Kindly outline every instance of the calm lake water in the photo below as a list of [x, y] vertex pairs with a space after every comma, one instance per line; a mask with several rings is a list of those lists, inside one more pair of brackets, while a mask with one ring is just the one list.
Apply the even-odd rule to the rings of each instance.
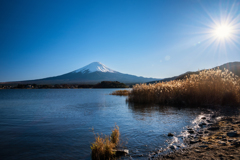
[[93, 130], [96, 133], [110, 134], [116, 123], [119, 126], [121, 135], [122, 145], [130, 150], [130, 154], [134, 159], [134, 156], [144, 154], [145, 160], [148, 154], [160, 148], [166, 147], [166, 140], [172, 140], [166, 135], [170, 132], [179, 135], [185, 126], [192, 125], [192, 121], [202, 112], [196, 109], [186, 108], [182, 109], [168, 106], [148, 106], [130, 105], [126, 103], [126, 97], [108, 95], [116, 89], [50, 89], [36, 90], [0, 90], [0, 155], [1, 159], [90, 159], [91, 150], [90, 145], [95, 140]]

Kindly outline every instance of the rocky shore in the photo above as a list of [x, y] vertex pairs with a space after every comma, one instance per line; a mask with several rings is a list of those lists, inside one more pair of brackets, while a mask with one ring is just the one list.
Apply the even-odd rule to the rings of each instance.
[[189, 127], [186, 131], [190, 134], [183, 139], [187, 147], [181, 148], [177, 148], [173, 145], [169, 147], [172, 151], [167, 154], [160, 155], [151, 157], [150, 159], [160, 159], [158, 160], [167, 159], [201, 159], [222, 160], [227, 159], [225, 160], [232, 159], [240, 159], [240, 116], [235, 114], [240, 111], [230, 110], [234, 115], [221, 116], [211, 115], [211, 119], [205, 117], [201, 117], [202, 122], [198, 124], [199, 126], [197, 130], [190, 128]]

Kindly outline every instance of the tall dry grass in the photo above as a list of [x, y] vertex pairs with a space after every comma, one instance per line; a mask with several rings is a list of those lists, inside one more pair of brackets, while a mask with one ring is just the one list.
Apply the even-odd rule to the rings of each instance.
[[109, 95], [115, 95], [124, 96], [128, 96], [130, 92], [130, 90], [117, 90], [113, 92]]
[[186, 104], [209, 105], [235, 105], [240, 103], [240, 82], [239, 78], [225, 68], [223, 72], [219, 69], [211, 70], [206, 70], [202, 71], [198, 74], [194, 74], [187, 76], [182, 80], [175, 80], [167, 82], [163, 82], [152, 84], [146, 85], [148, 84], [138, 84], [134, 86], [128, 98], [128, 102], [141, 103], [147, 103], [170, 104]]
[[116, 125], [114, 129], [112, 131], [110, 139], [112, 143], [118, 145], [119, 143], [119, 135], [120, 137], [119, 127]]
[[110, 137], [105, 135], [104, 137], [101, 137], [98, 133], [95, 137], [95, 141], [96, 142], [92, 143], [91, 148], [92, 152], [91, 157], [92, 155], [92, 160], [108, 160], [113, 159], [115, 158], [115, 154], [114, 150], [117, 146], [119, 143], [119, 135], [120, 137], [119, 127], [116, 125], [114, 129], [113, 129]]

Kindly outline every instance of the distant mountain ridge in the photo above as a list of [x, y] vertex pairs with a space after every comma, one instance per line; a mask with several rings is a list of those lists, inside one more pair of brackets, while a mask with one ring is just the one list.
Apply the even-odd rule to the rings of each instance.
[[81, 68], [65, 74], [58, 76], [45, 78], [41, 79], [33, 80], [22, 81], [8, 82], [0, 83], [3, 84], [96, 84], [101, 82], [102, 81], [118, 81], [122, 83], [130, 84], [143, 83], [148, 82], [148, 81], [159, 80], [160, 79], [150, 78], [139, 77], [137, 76], [128, 74], [124, 74], [113, 70], [109, 68], [103, 64], [99, 62], [93, 62], [88, 65]]
[[[223, 71], [224, 71], [224, 68], [227, 69], [232, 72], [236, 75], [240, 77], [240, 62], [231, 62], [215, 67], [210, 69], [218, 69], [218, 68]], [[176, 78], [177, 80], [179, 79], [183, 79], [188, 75], [194, 74], [198, 74], [199, 72], [199, 71], [194, 71], [196, 72], [187, 72], [181, 75]], [[204, 70], [206, 69], [202, 69]], [[207, 68], [206, 70], [208, 70]], [[200, 72], [201, 70], [202, 71], [201, 69]]]
[[[218, 69], [218, 68], [223, 71], [224, 69], [225, 68], [232, 72], [239, 77], [240, 77], [240, 62], [228, 62], [230, 63], [226, 63], [222, 65], [212, 68], [210, 69]], [[152, 84], [158, 82], [156, 83], [160, 82], [164, 82], [174, 80], [179, 80], [183, 79], [187, 76], [193, 74], [197, 74], [200, 72], [198, 71], [189, 71], [180, 75], [168, 78], [166, 78], [156, 81], [151, 81], [146, 83], [148, 84]], [[205, 70], [204, 68], [203, 70]], [[208, 70], [207, 68], [206, 70]]]

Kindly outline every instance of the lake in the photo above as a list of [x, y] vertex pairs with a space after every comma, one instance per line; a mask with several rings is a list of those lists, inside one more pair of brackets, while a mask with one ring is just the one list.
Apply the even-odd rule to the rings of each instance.
[[130, 150], [130, 156], [134, 157], [142, 154], [144, 160], [152, 152], [168, 146], [165, 140], [170, 141], [175, 138], [166, 136], [170, 132], [179, 135], [184, 127], [192, 125], [193, 120], [203, 111], [197, 109], [172, 107], [170, 106], [163, 106], [131, 105], [125, 102], [127, 97], [108, 95], [118, 89], [44, 89], [20, 90], [0, 90], [0, 155], [1, 159], [91, 159], [91, 152], [90, 145], [95, 141], [94, 133], [105, 134], [109, 136], [116, 123], [119, 127], [121, 136], [121, 145]]

